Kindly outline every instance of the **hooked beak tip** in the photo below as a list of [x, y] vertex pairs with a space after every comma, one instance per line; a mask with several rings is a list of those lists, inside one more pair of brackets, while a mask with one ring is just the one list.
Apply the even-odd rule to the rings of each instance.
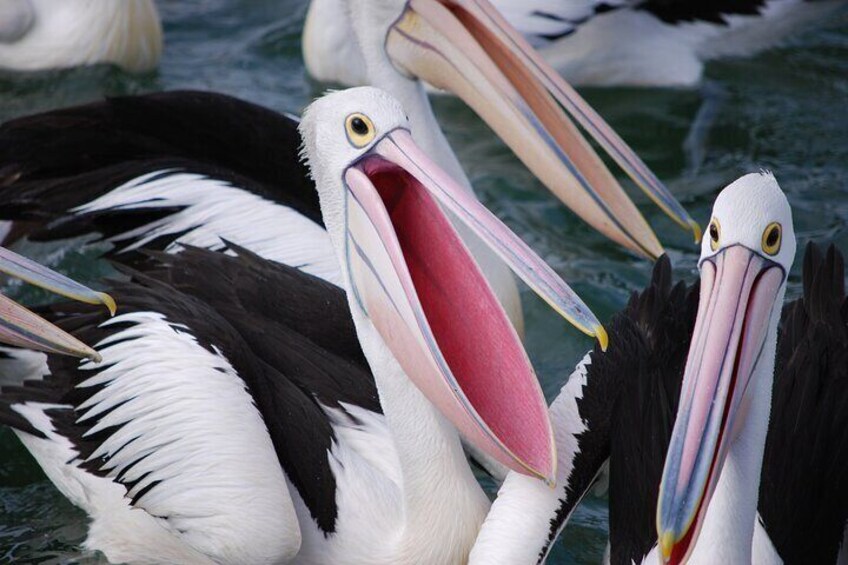
[[694, 220], [689, 219], [689, 224], [694, 234], [694, 240], [695, 244], [700, 244], [702, 237], [702, 231], [700, 225]]
[[[95, 292], [96, 295], [100, 301], [109, 311], [110, 317], [114, 317], [116, 313], [117, 307], [115, 300], [108, 294], [103, 292]], [[98, 357], [98, 363], [99, 361], [99, 355]]]
[[602, 351], [605, 352], [607, 351], [609, 343], [609, 337], [607, 332], [602, 325], [598, 325], [594, 330], [595, 337], [598, 341]]

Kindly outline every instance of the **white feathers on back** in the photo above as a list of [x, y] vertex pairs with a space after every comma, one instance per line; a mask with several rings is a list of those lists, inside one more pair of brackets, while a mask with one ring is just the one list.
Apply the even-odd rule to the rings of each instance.
[[96, 199], [72, 210], [75, 214], [113, 209], [134, 209], [180, 207], [185, 208], [154, 222], [108, 239], [122, 252], [140, 249], [158, 237], [179, 234], [175, 241], [166, 247], [166, 252], [177, 253], [181, 243], [211, 249], [222, 249], [224, 245], [222, 238], [240, 245], [269, 260], [290, 265], [335, 284], [340, 284], [340, 273], [328, 235], [322, 227], [294, 210], [233, 186], [226, 182], [196, 174], [165, 170], [153, 172], [134, 179]]
[[[288, 485], [265, 424], [242, 380], [221, 352], [202, 346], [184, 326], [168, 322], [159, 312], [135, 312], [116, 316], [100, 326], [121, 328], [95, 346], [103, 356], [102, 364], [80, 363], [81, 381], [76, 388], [95, 392], [76, 408], [77, 423], [88, 426], [82, 438], [100, 442], [85, 460], [77, 446], [54, 427], [50, 410], [69, 411], [73, 407], [28, 401], [11, 407], [45, 435], [46, 440], [18, 431], [20, 438], [61, 492], [93, 518], [87, 544], [104, 552], [113, 562], [138, 561], [141, 554], [151, 563], [281, 563], [292, 559], [300, 549], [301, 533]], [[32, 372], [20, 377], [35, 381], [44, 375], [43, 353], [30, 360], [21, 358], [14, 350], [10, 359], [0, 360], [0, 369], [29, 366]], [[97, 472], [83, 465], [94, 465]]]
[[103, 364], [82, 363], [79, 370], [92, 372], [92, 376], [79, 384], [77, 388], [102, 387], [77, 409], [80, 423], [94, 424], [84, 437], [113, 429], [88, 459], [106, 458], [102, 469], [111, 478], [129, 487], [126, 498], [138, 497], [133, 504], [159, 520], [160, 525], [195, 550], [220, 562], [276, 563], [292, 558], [300, 548], [300, 530], [284, 476], [264, 423], [240, 377], [220, 352], [207, 350], [184, 328], [168, 322], [160, 313], [134, 312], [105, 321], [101, 327], [131, 323], [131, 327], [116, 332], [95, 346], [103, 357]]

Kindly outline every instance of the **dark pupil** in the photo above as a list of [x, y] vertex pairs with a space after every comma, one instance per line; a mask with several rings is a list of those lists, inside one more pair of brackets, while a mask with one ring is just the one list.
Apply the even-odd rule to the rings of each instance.
[[778, 240], [779, 235], [779, 231], [777, 227], [773, 227], [769, 233], [767, 237], [767, 246], [771, 247], [775, 246]]
[[351, 127], [354, 132], [359, 135], [364, 135], [368, 133], [368, 126], [365, 121], [358, 117], [354, 117], [351, 122]]
[[713, 241], [718, 241], [719, 236], [718, 231], [718, 230], [715, 224], [710, 225], [710, 235]]

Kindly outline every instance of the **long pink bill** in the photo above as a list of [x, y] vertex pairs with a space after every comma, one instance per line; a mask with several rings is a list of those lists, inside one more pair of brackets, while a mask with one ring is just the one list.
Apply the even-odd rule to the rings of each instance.
[[[616, 132], [560, 74], [553, 69], [516, 29], [512, 27], [494, 6], [487, 0], [448, 0], [456, 13], [465, 13], [464, 21], [468, 21], [469, 30], [482, 36], [492, 34], [504, 44], [510, 46], [513, 52], [540, 81], [557, 102], [567, 111], [616, 162], [621, 168], [665, 213], [682, 227], [693, 231], [696, 243], [701, 239], [701, 230], [699, 225], [642, 160]], [[474, 26], [470, 22], [478, 22]]]
[[731, 443], [745, 418], [746, 397], [772, 321], [785, 273], [782, 267], [742, 246], [734, 245], [703, 261], [701, 268], [701, 293], [697, 317], [684, 375], [680, 402], [660, 486], [657, 514], [658, 539], [664, 562], [677, 564], [685, 562], [694, 547]]
[[390, 29], [386, 42], [386, 51], [391, 61], [402, 71], [455, 94], [473, 109], [558, 198], [594, 228], [634, 252], [651, 257], [659, 256], [664, 250], [648, 224], [601, 159], [563, 109], [572, 113], [675, 221], [689, 227], [695, 224], [662, 184], [599, 116], [535, 53], [486, 0], [409, 0], [404, 12]]
[[539, 257], [493, 214], [468, 192], [454, 189], [454, 184], [446, 173], [435, 167], [413, 141], [411, 136], [406, 130], [396, 130], [375, 149], [375, 153], [402, 167], [422, 184], [427, 183], [431, 187], [430, 192], [442, 205], [484, 240], [520, 278], [553, 308], [579, 330], [593, 337], [598, 337], [605, 350], [606, 346], [606, 334], [597, 318], [573, 290]]
[[472, 205], [465, 201], [465, 190], [420, 152], [406, 130], [395, 130], [378, 142], [363, 159], [345, 171], [344, 180], [348, 190], [346, 201], [347, 240], [346, 253], [354, 295], [407, 375], [423, 393], [475, 446], [513, 470], [552, 482], [555, 475], [555, 449], [546, 403], [531, 365], [519, 339], [488, 284], [440, 205], [439, 201], [502, 254], [556, 305], [579, 313], [581, 325], [605, 336], [600, 325], [583, 304], [571, 304], [577, 297], [528, 248], [474, 200]]

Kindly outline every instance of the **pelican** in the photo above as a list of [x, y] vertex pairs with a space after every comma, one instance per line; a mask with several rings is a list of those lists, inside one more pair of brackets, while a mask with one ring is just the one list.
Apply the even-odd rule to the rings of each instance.
[[[661, 555], [666, 562], [786, 563], [795, 562], [834, 563], [848, 555], [843, 543], [848, 517], [848, 490], [843, 479], [848, 459], [848, 436], [845, 411], [848, 362], [848, 324], [842, 255], [832, 246], [825, 255], [812, 243], [806, 250], [803, 273], [804, 295], [778, 311], [796, 249], [790, 208], [773, 175], [763, 173], [744, 176], [726, 188], [717, 199], [702, 252], [700, 284], [672, 283], [670, 263], [665, 257], [656, 264], [651, 283], [608, 324], [611, 346], [605, 355], [596, 349], [581, 361], [550, 408], [559, 459], [556, 491], [544, 488], [512, 473], [506, 478], [471, 554], [471, 564], [530, 564], [543, 562], [576, 506], [608, 465], [610, 538], [608, 561], [615, 564], [658, 563]], [[691, 425], [690, 405], [707, 403], [721, 411], [726, 397], [688, 390], [692, 373], [734, 354], [739, 338], [714, 340], [703, 338], [719, 326], [719, 301], [728, 295], [753, 297], [742, 309], [726, 308], [725, 319], [744, 314], [747, 323], [737, 366], [735, 401], [729, 408], [721, 448], [706, 444], [705, 456], [685, 459], [715, 469], [700, 494], [686, 500], [702, 501], [696, 515], [679, 517], [688, 529], [673, 531], [665, 548], [656, 544], [668, 523], [663, 510], [677, 506], [659, 495], [674, 492], [662, 469], [678, 464], [672, 430], [676, 422]], [[760, 268], [754, 293], [739, 293], [739, 285], [753, 282], [730, 270], [747, 267], [753, 275]], [[759, 361], [753, 365], [745, 352], [762, 344]], [[708, 346], [722, 347], [721, 355], [700, 356]], [[716, 438], [718, 422], [706, 429]], [[711, 390], [727, 392], [726, 382]], [[734, 406], [748, 406], [742, 413]]]
[[[115, 562], [235, 563], [457, 563], [465, 560], [490, 503], [466, 463], [457, 429], [479, 449], [512, 470], [550, 482], [556, 474], [553, 438], [544, 398], [517, 334], [447, 216], [448, 210], [496, 250], [521, 278], [575, 325], [606, 343], [603, 327], [568, 286], [526, 246], [420, 150], [410, 136], [409, 122], [397, 101], [378, 89], [362, 88], [328, 95], [309, 106], [301, 124], [305, 155], [318, 190], [322, 215], [341, 269], [343, 289], [235, 246], [233, 256], [193, 247], [177, 255], [149, 251], [144, 269], [111, 289], [123, 309], [114, 319], [62, 304], [44, 314], [94, 346], [103, 363], [68, 363], [24, 350], [7, 350], [7, 362], [33, 367], [19, 385], [1, 389], [0, 417], [10, 424], [58, 488], [93, 519], [85, 546], [102, 551]], [[346, 301], [352, 317], [340, 314]]]
[[[822, 21], [846, 4], [841, 0], [820, 1], [800, 0], [744, 0], [736, 2], [715, 2], [703, 0], [491, 0], [493, 6], [501, 12], [505, 20], [537, 48], [546, 61], [573, 84], [604, 86], [616, 85], [682, 87], [693, 86], [701, 80], [705, 63], [719, 58], [749, 56], [778, 44], [791, 34]], [[318, 80], [346, 85], [367, 84], [365, 57], [352, 40], [354, 32], [345, 16], [344, 0], [311, 0], [303, 37], [303, 50], [308, 72]], [[457, 7], [474, 2], [455, 1]]]
[[[771, 563], [784, 561], [776, 550], [783, 539], [771, 540], [761, 528], [757, 510], [762, 466], [773, 400], [783, 400], [773, 394], [779, 323], [788, 274], [795, 257], [796, 245], [790, 206], [772, 175], [762, 174], [743, 178], [727, 187], [716, 201], [699, 263], [702, 291], [683, 378], [677, 414], [666, 457], [656, 510], [656, 524], [659, 542], [655, 553], [668, 563], [746, 562]], [[834, 399], [824, 395], [786, 420], [795, 419], [796, 434], [807, 433], [827, 445], [797, 446], [798, 451], [784, 453], [782, 465], [795, 464], [809, 473], [792, 474], [796, 482], [779, 482], [783, 489], [765, 494], [764, 499], [793, 496], [791, 489], [801, 490], [825, 470], [806, 467], [803, 460], [795, 462], [795, 457], [819, 455], [816, 450], [843, 447], [830, 441], [830, 430], [817, 427], [816, 411], [826, 412], [834, 423], [839, 404], [830, 404]], [[805, 556], [814, 559], [827, 539], [827, 531], [835, 531], [838, 543], [831, 545], [831, 561], [835, 560], [848, 514], [847, 488], [824, 492], [818, 498], [844, 496], [840, 512], [825, 515], [831, 523], [822, 524], [821, 538], [810, 544], [802, 538], [797, 540], [819, 550]], [[840, 367], [820, 366], [801, 378], [822, 378], [821, 384], [844, 399], [845, 363]], [[807, 315], [838, 320], [832, 329], [842, 335], [831, 336], [808, 335], [800, 348], [815, 347], [819, 339], [834, 339], [844, 361], [845, 325], [841, 312], [811, 312]], [[838, 283], [814, 281], [810, 284], [842, 289], [841, 296], [822, 297], [822, 303], [841, 308], [844, 303], [844, 277], [840, 269]], [[774, 404], [778, 408], [790, 409], [809, 401], [797, 396], [789, 406]], [[814, 332], [831, 329], [809, 325]], [[783, 510], [790, 513], [801, 510], [790, 507]], [[797, 421], [802, 418], [811, 431]], [[796, 388], [809, 383], [795, 382]], [[784, 536], [796, 534], [790, 529]]]
[[[0, 293], [0, 342], [11, 345], [57, 354], [88, 358], [94, 361], [99, 361], [99, 356], [95, 351], [73, 336], [46, 321], [29, 310]], [[104, 304], [113, 316], [117, 308], [115, 302], [108, 294], [94, 290], [47, 268], [10, 250], [0, 247], [0, 272], [22, 280], [68, 298], [91, 304]]]
[[19, 71], [32, 71], [100, 64], [112, 64], [130, 72], [145, 72], [157, 67], [162, 51], [162, 27], [154, 0], [123, 0], [119, 2], [103, 2], [96, 0], [65, 0], [58, 2], [47, 0], [1, 0], [0, 5], [0, 69]]
[[[697, 231], [697, 225], [657, 178], [596, 113], [515, 33], [486, 1], [469, 3], [459, 10], [448, 0], [346, 0], [355, 40], [366, 57], [369, 82], [397, 96], [408, 113], [418, 143], [472, 194], [469, 182], [436, 122], [421, 79], [454, 91], [477, 112], [551, 191], [597, 230], [640, 256], [657, 257], [664, 249], [644, 218], [559, 105], [564, 106], [655, 202], [682, 226]], [[90, 191], [62, 196], [68, 207], [51, 212], [76, 216], [103, 212], [107, 208], [132, 212], [143, 206], [153, 216], [152, 193], [164, 209], [154, 224], [158, 232], [176, 233], [206, 222], [205, 217], [188, 224], [176, 221], [173, 207], [184, 208], [186, 199], [196, 203], [195, 193], [222, 195], [220, 202], [238, 195], [255, 213], [238, 218], [231, 206], [228, 231], [255, 231], [253, 218], [282, 212], [266, 205], [269, 198], [288, 208], [289, 221], [256, 237], [315, 251], [307, 260], [333, 264], [328, 239], [320, 234], [315, 194], [302, 198], [297, 192], [302, 183], [297, 169], [289, 171], [253, 161], [266, 152], [260, 131], [284, 141], [296, 140], [294, 123], [222, 96], [176, 93], [110, 102], [69, 112], [76, 125], [72, 129], [57, 114], [10, 123], [4, 130], [11, 156], [1, 158], [5, 164], [33, 146], [20, 147], [19, 131], [39, 124], [62, 131], [62, 140], [51, 138], [50, 145], [66, 142], [72, 155], [101, 149], [113, 159], [110, 166], [132, 159], [136, 177], [120, 176], [121, 183], [95, 187], [99, 200], [93, 202]], [[520, 332], [524, 320], [514, 280], [501, 260], [461, 226], [461, 233]], [[128, 145], [158, 159], [144, 170], [137, 153], [118, 153], [114, 148]], [[14, 182], [4, 188], [4, 200], [21, 198], [21, 183]], [[105, 156], [77, 161], [76, 169], [83, 173], [94, 161], [105, 168]], [[86, 134], [92, 130], [102, 136], [102, 127], [114, 137], [110, 145]], [[253, 178], [250, 173], [271, 168], [277, 176]], [[26, 160], [56, 159], [56, 155], [26, 154]], [[30, 173], [28, 163], [15, 163], [25, 177]], [[290, 135], [272, 131], [273, 127], [286, 127]], [[296, 149], [292, 142], [292, 153], [285, 162], [295, 161]], [[252, 118], [249, 123], [240, 123], [235, 116]], [[201, 132], [211, 132], [200, 147]], [[57, 168], [49, 162], [39, 164], [46, 169]], [[91, 130], [73, 131], [80, 126], [91, 126]], [[165, 168], [162, 161], [179, 166]], [[247, 241], [232, 240], [250, 248]], [[257, 194], [257, 184], [267, 190]], [[185, 131], [174, 131], [177, 122]], [[179, 109], [193, 116], [175, 114]], [[197, 165], [201, 176], [190, 169]]]

